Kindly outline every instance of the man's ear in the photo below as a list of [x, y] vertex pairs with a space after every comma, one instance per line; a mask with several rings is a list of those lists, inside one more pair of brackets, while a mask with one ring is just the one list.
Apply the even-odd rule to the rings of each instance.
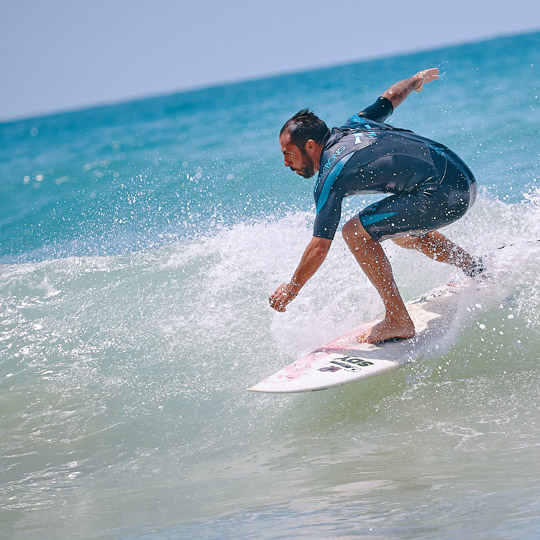
[[310, 155], [314, 154], [314, 153], [316, 150], [317, 146], [316, 142], [312, 139], [309, 139], [305, 144], [304, 148], [306, 152]]

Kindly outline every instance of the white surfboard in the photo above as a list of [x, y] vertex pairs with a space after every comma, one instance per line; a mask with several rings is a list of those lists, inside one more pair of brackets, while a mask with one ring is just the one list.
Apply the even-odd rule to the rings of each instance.
[[302, 392], [326, 389], [361, 380], [380, 374], [411, 362], [439, 346], [440, 341], [447, 332], [457, 313], [459, 292], [468, 284], [475, 283], [471, 278], [457, 283], [449, 283], [405, 304], [415, 324], [416, 334], [413, 339], [377, 344], [358, 343], [355, 338], [367, 325], [349, 332], [318, 348], [248, 389], [255, 392], [282, 393]]

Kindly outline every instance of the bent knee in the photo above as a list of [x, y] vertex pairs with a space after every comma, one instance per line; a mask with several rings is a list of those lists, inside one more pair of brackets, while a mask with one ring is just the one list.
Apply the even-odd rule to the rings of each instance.
[[371, 239], [370, 235], [367, 233], [358, 217], [354, 217], [347, 222], [343, 227], [341, 233], [346, 242], [362, 240], [366, 241]]
[[402, 237], [391, 238], [392, 242], [401, 247], [411, 249], [413, 248], [414, 240], [412, 237], [404, 236], [400, 236]]
[[355, 234], [355, 229], [354, 224], [351, 224], [352, 220], [349, 220], [343, 227], [341, 231], [342, 237], [346, 240]]

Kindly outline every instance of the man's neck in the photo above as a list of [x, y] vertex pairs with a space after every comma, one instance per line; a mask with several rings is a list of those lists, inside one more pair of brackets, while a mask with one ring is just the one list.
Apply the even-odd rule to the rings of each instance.
[[320, 145], [317, 145], [317, 151], [314, 158], [315, 170], [317, 173], [320, 169], [320, 163], [323, 150], [324, 146], [324, 143]]

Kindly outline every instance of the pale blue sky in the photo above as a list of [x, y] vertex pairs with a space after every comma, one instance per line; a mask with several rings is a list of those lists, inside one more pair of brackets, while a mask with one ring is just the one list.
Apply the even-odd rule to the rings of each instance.
[[540, 30], [540, 0], [535, 0], [351, 0], [323, 1], [247, 0], [214, 1], [154, 0], [0, 0], [0, 121], [216, 84], [426, 49], [498, 36]]

